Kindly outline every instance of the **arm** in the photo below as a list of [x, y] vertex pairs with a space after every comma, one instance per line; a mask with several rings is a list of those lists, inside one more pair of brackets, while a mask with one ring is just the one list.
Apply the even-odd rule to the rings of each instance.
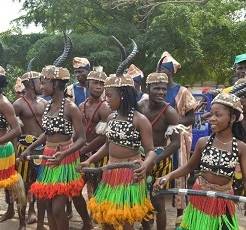
[[16, 117], [14, 109], [10, 102], [6, 101], [4, 101], [0, 106], [1, 113], [3, 114], [6, 119], [8, 123], [11, 128], [7, 133], [0, 137], [0, 144], [4, 144], [12, 140], [21, 134], [21, 129], [19, 124], [18, 123], [17, 117]]
[[195, 114], [193, 109], [189, 111], [185, 114], [185, 115], [184, 117], [180, 117], [179, 123], [182, 124], [186, 126], [190, 126], [194, 124], [195, 120]]
[[21, 157], [22, 159], [26, 157], [24, 156], [30, 155], [31, 152], [38, 146], [45, 143], [46, 141], [46, 134], [44, 133], [42, 133], [35, 142], [34, 142], [29, 146], [28, 147], [25, 151], [21, 153]]
[[[180, 134], [173, 131], [173, 133], [170, 137], [171, 142], [166, 146], [164, 152], [159, 156], [157, 156], [157, 162], [166, 158], [175, 153], [180, 147]], [[166, 120], [168, 125], [178, 125], [179, 118], [177, 113], [176, 110], [169, 106], [168, 110], [165, 114]]]
[[244, 188], [245, 192], [246, 190], [246, 144], [242, 142], [240, 142], [239, 145], [239, 155], [240, 165], [242, 173]]
[[106, 142], [97, 152], [87, 159], [87, 161], [90, 165], [90, 163], [94, 163], [99, 161], [105, 156], [108, 154], [108, 142]]
[[[86, 153], [98, 150], [106, 141], [106, 137], [102, 135], [100, 135], [94, 138], [94, 139], [81, 149], [81, 154], [86, 154]], [[111, 113], [112, 112], [107, 103], [103, 103], [99, 109], [98, 114], [99, 112], [100, 121], [103, 122], [107, 122], [107, 119]]]
[[144, 115], [139, 113], [140, 116], [139, 117], [136, 127], [140, 130], [141, 140], [142, 145], [146, 153], [146, 157], [143, 163], [143, 164], [147, 171], [151, 170], [155, 163], [156, 159], [156, 155], [153, 150], [154, 148], [152, 131], [152, 127], [149, 121]]
[[63, 151], [62, 150], [64, 157], [65, 157], [70, 154], [75, 152], [81, 148], [85, 143], [86, 141], [85, 134], [82, 123], [82, 118], [80, 112], [78, 108], [75, 104], [68, 102], [67, 101], [69, 114], [70, 115], [70, 119], [71, 119], [74, 131], [74, 136], [76, 136], [77, 137], [74, 143], [67, 149]]
[[196, 168], [197, 168], [200, 162], [201, 157], [201, 153], [206, 144], [207, 140], [207, 137], [203, 137], [205, 138], [200, 138], [197, 143], [193, 154], [192, 155], [190, 159], [187, 163], [187, 164], [181, 167], [180, 167], [174, 171], [169, 174], [169, 180], [172, 180], [181, 177], [185, 176], [191, 172]]

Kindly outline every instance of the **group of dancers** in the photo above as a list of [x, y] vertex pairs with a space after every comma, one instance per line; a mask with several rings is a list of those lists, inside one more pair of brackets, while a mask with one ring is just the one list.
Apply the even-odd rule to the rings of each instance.
[[[232, 194], [235, 169], [239, 166], [242, 177], [240, 184], [246, 190], [246, 128], [245, 124], [246, 98], [246, 54], [237, 56], [235, 63], [235, 75], [239, 78], [230, 93], [220, 92], [212, 101], [211, 111], [206, 117], [211, 124], [212, 136], [199, 139], [191, 155], [192, 129], [198, 104], [188, 89], [175, 83], [174, 75], [182, 67], [168, 52], [164, 52], [157, 64], [157, 69], [146, 77], [146, 94], [140, 90], [144, 79], [142, 71], [132, 64], [133, 59], [137, 52], [137, 44], [133, 41], [133, 50], [128, 56], [122, 54], [123, 59], [115, 73], [108, 76], [99, 67], [91, 71], [90, 62], [85, 58], [77, 57], [73, 59], [74, 74], [78, 81], [66, 87], [71, 77], [68, 69], [62, 67], [58, 60], [52, 65], [45, 66], [41, 72], [29, 71], [19, 78], [15, 87], [18, 98], [12, 105], [4, 95], [4, 89], [8, 81], [8, 74], [1, 66], [0, 76], [0, 187], [5, 189], [6, 201], [8, 205], [7, 211], [1, 218], [1, 222], [12, 218], [15, 212], [14, 205], [16, 200], [20, 224], [18, 229], [25, 230], [27, 223], [37, 222], [37, 230], [47, 229], [44, 225], [44, 217], [47, 212], [49, 229], [54, 230], [68, 230], [73, 203], [83, 222], [83, 230], [93, 229], [94, 222], [104, 229], [128, 230], [133, 229], [136, 222], [141, 223], [143, 229], [151, 229], [155, 218], [157, 230], [166, 229], [167, 214], [165, 208], [165, 197], [155, 195], [158, 190], [172, 187], [187, 188], [187, 175], [197, 171], [192, 189], [199, 190], [212, 190]], [[192, 230], [223, 229], [234, 230], [239, 229], [234, 201], [218, 198], [191, 196], [188, 203], [184, 196], [176, 195], [172, 201], [177, 209], [177, 220], [180, 230]], [[80, 172], [87, 167], [102, 168], [102, 174], [88, 175]], [[82, 191], [86, 185], [88, 200], [83, 196]], [[29, 205], [27, 220], [25, 216], [27, 201]], [[37, 215], [33, 206], [37, 200]], [[30, 158], [38, 155], [41, 160]]]

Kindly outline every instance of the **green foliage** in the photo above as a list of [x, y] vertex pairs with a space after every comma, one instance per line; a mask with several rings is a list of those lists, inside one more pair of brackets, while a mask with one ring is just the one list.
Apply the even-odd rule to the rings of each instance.
[[[65, 30], [69, 32], [74, 45], [72, 54], [65, 65], [71, 69], [71, 58], [75, 56], [85, 56], [95, 65], [103, 65], [106, 72], [110, 73], [114, 72], [120, 59], [119, 51], [110, 38], [111, 34], [117, 36], [130, 51], [131, 45], [129, 38], [134, 38], [140, 48], [134, 63], [141, 68], [146, 74], [155, 71], [157, 61], [164, 50], [168, 51], [182, 64], [182, 69], [177, 75], [176, 80], [185, 84], [210, 80], [220, 83], [226, 82], [232, 74], [231, 67], [235, 55], [245, 52], [246, 30], [246, 21], [237, 20], [238, 10], [245, 8], [245, 0], [210, 0], [205, 4], [176, 4], [164, 3], [155, 9], [145, 22], [141, 22], [137, 4], [130, 4], [122, 9], [112, 9], [104, 4], [105, 0], [23, 0], [23, 9], [28, 13], [18, 20], [26, 25], [32, 22], [41, 24], [48, 33], [31, 42], [23, 37], [18, 41], [10, 36], [8, 40], [13, 40], [7, 44], [6, 40], [1, 49], [7, 50], [4, 60], [24, 68], [24, 63], [34, 57], [38, 57], [33, 66], [39, 71], [45, 64], [51, 64], [62, 51], [63, 47], [63, 40], [60, 32]], [[0, 59], [4, 58], [1, 53]]]
[[25, 71], [23, 69], [16, 67], [18, 66], [7, 65], [6, 69], [7, 73], [8, 84], [6, 88], [4, 90], [4, 95], [6, 95], [8, 99], [12, 102], [16, 99], [15, 97], [15, 93], [14, 88], [16, 81], [17, 77], [19, 77], [24, 74]]

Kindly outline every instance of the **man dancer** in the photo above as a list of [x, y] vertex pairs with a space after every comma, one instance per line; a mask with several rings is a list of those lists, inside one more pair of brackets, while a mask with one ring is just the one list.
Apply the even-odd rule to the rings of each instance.
[[[180, 139], [178, 130], [180, 126], [178, 126], [178, 115], [174, 108], [173, 108], [163, 100], [166, 95], [168, 79], [167, 75], [164, 73], [153, 73], [148, 76], [146, 81], [149, 98], [141, 101], [139, 104], [141, 113], [143, 113], [150, 121], [152, 125], [154, 146], [157, 157], [156, 164], [151, 174], [152, 178], [152, 182], [161, 175], [165, 175], [171, 171], [172, 165], [170, 158], [171, 154], [175, 153], [179, 149], [180, 145]], [[165, 202], [164, 197], [158, 198], [158, 200], [152, 197], [152, 202], [157, 212], [156, 221], [157, 219], [157, 230], [162, 230], [166, 229], [166, 221]], [[150, 229], [149, 223], [143, 223], [144, 229]], [[167, 136], [170, 136], [170, 141], [171, 142], [167, 143]], [[150, 193], [152, 195], [152, 185]]]
[[[91, 71], [87, 77], [88, 83], [88, 87], [90, 95], [79, 107], [82, 114], [83, 122], [85, 128], [87, 144], [81, 149], [81, 161], [86, 160], [90, 155], [94, 153], [104, 144], [106, 140], [105, 136], [96, 133], [96, 127], [99, 123], [101, 124], [107, 121], [107, 118], [111, 112], [108, 104], [102, 97], [104, 90], [104, 83], [107, 77], [107, 75], [103, 72]], [[93, 184], [87, 184], [88, 192], [89, 197], [95, 189], [98, 181], [94, 178]], [[101, 166], [107, 163], [107, 157], [105, 157], [99, 164], [98, 166]]]
[[[194, 123], [195, 119], [194, 111], [197, 105], [197, 102], [188, 89], [174, 82], [174, 74], [182, 67], [166, 50], [162, 55], [157, 67], [157, 71], [166, 73], [168, 77], [167, 94], [165, 100], [174, 108], [175, 108], [179, 116], [179, 124], [183, 124], [189, 128], [188, 132], [183, 132], [180, 137], [181, 137], [181, 141], [179, 153], [178, 152], [173, 155], [173, 165], [175, 169], [181, 166], [185, 165], [190, 157], [191, 146], [192, 142], [192, 124]], [[181, 216], [185, 207], [185, 196], [176, 195], [174, 203], [177, 209], [177, 217]], [[186, 178], [180, 178], [175, 181], [175, 187], [180, 188], [186, 188]], [[180, 222], [179, 217], [177, 220], [177, 225]]]
[[76, 105], [79, 106], [82, 102], [86, 101], [85, 100], [89, 95], [88, 90], [86, 85], [87, 75], [89, 74], [90, 70], [90, 62], [85, 58], [75, 57], [73, 60], [73, 62], [74, 74], [78, 81], [78, 82], [75, 83], [68, 86], [66, 90], [66, 92], [67, 96], [71, 98]]
[[[22, 129], [22, 134], [17, 140], [17, 157], [30, 145], [38, 138], [43, 131], [41, 124], [41, 119], [47, 102], [43, 99], [36, 96], [41, 94], [40, 85], [40, 73], [31, 71], [24, 74], [21, 78], [22, 83], [25, 87], [25, 95], [16, 100], [13, 104], [15, 111], [16, 115], [20, 118], [23, 124]], [[36, 179], [37, 173], [37, 169], [32, 162], [28, 161], [20, 161], [17, 167], [18, 171], [22, 176], [25, 183], [26, 191], [28, 191], [31, 185]], [[29, 196], [29, 208], [27, 222], [29, 225], [37, 221], [36, 215], [34, 207], [34, 201], [33, 197]], [[43, 223], [38, 223], [41, 225]]]

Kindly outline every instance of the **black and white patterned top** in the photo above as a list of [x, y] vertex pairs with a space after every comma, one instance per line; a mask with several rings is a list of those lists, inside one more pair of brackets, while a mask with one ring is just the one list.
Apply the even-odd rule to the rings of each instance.
[[133, 149], [138, 149], [141, 145], [141, 139], [140, 132], [134, 127], [133, 123], [134, 109], [130, 109], [132, 110], [129, 112], [127, 120], [116, 120], [118, 114], [119, 113], [115, 112], [113, 119], [108, 122], [108, 127], [106, 133], [106, 135], [109, 141], [122, 146], [125, 147]]
[[233, 137], [232, 142], [232, 151], [229, 152], [224, 150], [219, 149], [213, 146], [214, 137], [214, 135], [209, 138], [209, 139], [202, 153], [200, 164], [200, 170], [203, 171], [208, 171], [218, 175], [225, 176], [232, 178], [234, 174], [235, 168], [238, 163], [239, 159], [238, 152], [238, 148], [237, 141], [235, 137]]
[[0, 129], [6, 129], [8, 127], [8, 123], [4, 115], [2, 114], [0, 114]]
[[48, 112], [50, 109], [52, 102], [51, 100], [48, 104], [49, 105], [47, 105], [42, 118], [42, 125], [47, 135], [52, 135], [58, 133], [66, 135], [72, 135], [73, 133], [73, 131], [72, 122], [69, 121], [64, 118], [64, 112], [65, 98], [63, 98], [61, 105], [61, 107], [57, 116], [48, 116]]

